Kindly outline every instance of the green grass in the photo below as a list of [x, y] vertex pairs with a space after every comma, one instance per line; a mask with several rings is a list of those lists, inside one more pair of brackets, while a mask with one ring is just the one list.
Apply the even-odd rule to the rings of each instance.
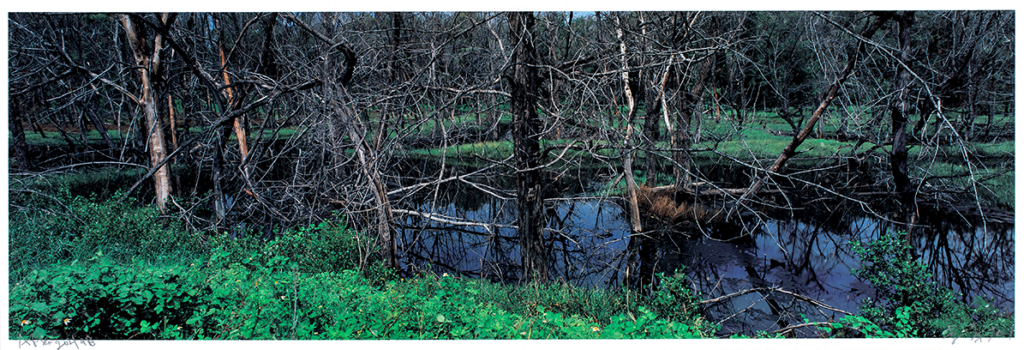
[[[63, 146], [68, 145], [58, 131], [43, 131], [45, 137], [34, 131], [29, 130], [25, 130], [26, 143], [30, 145], [47, 146]], [[89, 130], [86, 134], [89, 144], [99, 145], [105, 142], [101, 134], [95, 130]], [[76, 132], [67, 132], [68, 135], [76, 145], [81, 145], [81, 135]], [[116, 144], [121, 137], [121, 133], [116, 130], [107, 131], [112, 139]], [[14, 137], [9, 130], [9, 141]]]
[[[26, 130], [25, 133], [26, 143], [31, 146], [45, 146], [58, 147], [68, 145], [58, 131], [44, 131], [45, 137], [39, 135], [36, 131]], [[95, 146], [105, 145], [105, 141], [102, 135], [96, 130], [90, 130], [86, 133], [88, 144]], [[275, 139], [288, 139], [305, 128], [302, 127], [284, 127], [278, 133]], [[116, 146], [120, 145], [123, 141], [121, 132], [117, 130], [107, 130], [110, 137]], [[67, 134], [76, 145], [81, 145], [81, 137], [79, 133], [75, 132], [68, 132]], [[275, 128], [269, 126], [263, 133], [263, 138], [268, 139], [274, 137], [274, 132]], [[248, 130], [250, 139], [255, 139], [257, 135], [254, 134], [259, 131], [259, 126], [255, 125]], [[203, 132], [206, 129], [197, 127], [190, 127], [189, 132], [193, 135]], [[238, 140], [233, 131], [229, 136], [229, 140]], [[9, 130], [9, 141], [14, 137]], [[179, 133], [179, 142], [181, 135], [180, 130]], [[169, 139], [170, 135], [164, 135]]]

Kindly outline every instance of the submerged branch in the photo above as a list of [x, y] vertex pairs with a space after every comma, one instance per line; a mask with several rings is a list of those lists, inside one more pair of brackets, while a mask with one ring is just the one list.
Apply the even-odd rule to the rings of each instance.
[[796, 293], [792, 292], [776, 287], [758, 287], [739, 291], [715, 298], [701, 301], [700, 304], [705, 307], [719, 303], [732, 298], [755, 292], [765, 292], [772, 293], [776, 292], [792, 296], [797, 299], [803, 300], [817, 307], [847, 315], [852, 315], [852, 313], [829, 306], [815, 299]]

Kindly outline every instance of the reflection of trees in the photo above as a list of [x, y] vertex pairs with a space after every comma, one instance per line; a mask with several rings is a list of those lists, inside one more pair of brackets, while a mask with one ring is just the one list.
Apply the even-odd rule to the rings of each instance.
[[928, 265], [929, 271], [940, 284], [948, 286], [961, 293], [964, 301], [969, 301], [973, 296], [986, 295], [994, 298], [994, 302], [1004, 308], [1012, 308], [1014, 300], [1013, 292], [1015, 251], [1014, 246], [1014, 233], [1011, 225], [986, 223], [973, 216], [960, 216], [953, 213], [931, 212], [922, 219], [927, 226], [915, 228], [913, 237], [915, 249], [922, 262]]
[[[682, 234], [665, 233], [656, 239], [648, 237], [630, 242], [629, 262], [643, 266], [648, 259], [654, 259], [657, 272], [669, 272], [683, 264], [694, 288], [708, 299], [720, 298], [731, 299], [707, 304], [705, 310], [712, 320], [723, 323], [723, 333], [797, 329], [798, 334], [810, 336], [815, 329], [804, 324], [803, 316], [815, 321], [828, 321], [843, 315], [823, 305], [856, 313], [861, 298], [874, 295], [872, 289], [851, 275], [860, 264], [847, 243], [853, 240], [867, 241], [875, 239], [884, 231], [898, 228], [889, 222], [843, 206], [831, 206], [831, 210], [809, 206], [806, 212], [770, 221], [754, 230], [720, 224], [705, 235], [692, 231], [689, 240]], [[922, 214], [923, 219], [915, 229], [915, 245], [921, 262], [928, 264], [936, 281], [963, 293], [965, 302], [978, 295], [987, 295], [996, 299], [996, 304], [1006, 309], [1013, 304], [1013, 232], [1010, 226], [983, 222], [977, 216], [960, 216], [932, 212]], [[656, 242], [656, 253], [645, 252], [645, 242]], [[724, 235], [731, 230], [733, 239]], [[751, 234], [736, 235], [743, 232], [755, 232]]]
[[[429, 264], [437, 271], [454, 272], [483, 277], [498, 281], [515, 281], [521, 276], [520, 259], [515, 227], [516, 209], [514, 201], [479, 195], [474, 188], [461, 188], [467, 195], [482, 198], [482, 204], [472, 209], [462, 208], [454, 198], [424, 196], [422, 203], [414, 212], [431, 214], [427, 216], [409, 215], [401, 226], [401, 249], [411, 270]], [[582, 285], [604, 285], [618, 280], [621, 260], [627, 256], [625, 246], [627, 239], [621, 236], [621, 209], [607, 202], [591, 200], [553, 199], [547, 202], [549, 222], [545, 234], [545, 246], [550, 257], [551, 277]], [[461, 191], [450, 189], [446, 192]]]

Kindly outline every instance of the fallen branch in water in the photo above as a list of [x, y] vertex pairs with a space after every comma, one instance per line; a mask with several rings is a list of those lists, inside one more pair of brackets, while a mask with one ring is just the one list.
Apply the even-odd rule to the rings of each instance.
[[807, 296], [785, 290], [781, 288], [773, 287], [759, 287], [735, 292], [719, 297], [701, 301], [700, 303], [702, 306], [707, 305], [712, 305], [739, 296], [755, 292], [776, 292], [792, 296], [797, 299], [803, 300], [815, 306], [831, 311], [848, 315], [853, 315], [852, 313], [842, 310], [834, 308]]
[[798, 328], [819, 326], [828, 326], [831, 324], [828, 322], [811, 322], [809, 323], [800, 324], [786, 327], [767, 333], [783, 333], [791, 331]]

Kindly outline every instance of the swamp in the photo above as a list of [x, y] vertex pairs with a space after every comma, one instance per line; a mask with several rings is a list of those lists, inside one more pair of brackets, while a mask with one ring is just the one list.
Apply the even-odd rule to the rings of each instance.
[[10, 13], [8, 120], [9, 333], [12, 340], [75, 339], [323, 339], [982, 338], [1015, 337], [1015, 100], [1015, 11], [636, 12], [136, 13]]

